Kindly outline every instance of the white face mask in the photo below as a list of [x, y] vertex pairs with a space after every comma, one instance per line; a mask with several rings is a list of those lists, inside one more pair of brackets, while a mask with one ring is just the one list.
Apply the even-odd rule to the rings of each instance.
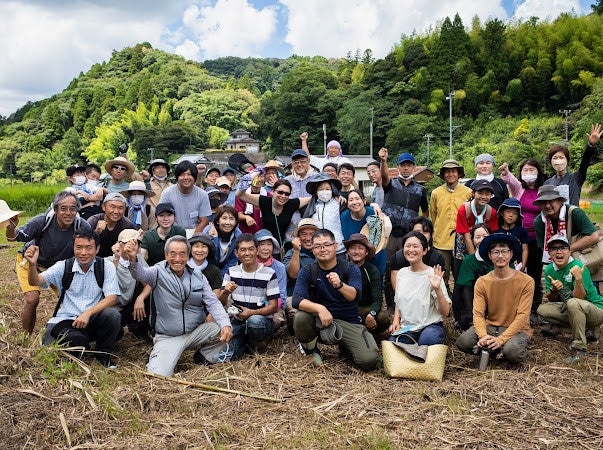
[[159, 181], [164, 181], [167, 177], [167, 175], [165, 175], [161, 177], [157, 176], [154, 176], [155, 179]]
[[558, 172], [563, 172], [566, 170], [567, 166], [567, 160], [563, 159], [558, 159], [554, 161], [556, 162], [552, 162], [552, 165], [554, 169]]
[[330, 190], [322, 190], [317, 192], [317, 197], [319, 201], [325, 203], [329, 202], [332, 198], [332, 191]]
[[87, 178], [84, 176], [76, 176], [74, 181], [75, 185], [81, 186], [82, 185], [86, 183]]
[[128, 198], [130, 198], [130, 202], [135, 206], [139, 206], [142, 205], [145, 199], [145, 197], [144, 195], [136, 194], [137, 195], [132, 195]]
[[524, 182], [528, 183], [532, 183], [536, 181], [538, 176], [537, 174], [526, 174], [521, 176]]

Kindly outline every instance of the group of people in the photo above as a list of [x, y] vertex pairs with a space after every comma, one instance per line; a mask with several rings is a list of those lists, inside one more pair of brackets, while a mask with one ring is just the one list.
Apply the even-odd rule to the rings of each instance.
[[[603, 269], [593, 273], [570, 253], [593, 245], [600, 239], [594, 225], [576, 203], [602, 131], [599, 123], [592, 127], [578, 173], [568, 172], [569, 154], [565, 147], [552, 146], [548, 155], [556, 174], [547, 180], [538, 159], [522, 161], [516, 178], [506, 163], [499, 167], [500, 179], [494, 175], [495, 159], [485, 152], [475, 158], [476, 177], [461, 184], [466, 171], [456, 160], [445, 160], [437, 174], [445, 182], [428, 196], [424, 186], [414, 180], [415, 158], [407, 152], [397, 157], [398, 177], [390, 177], [387, 148], [366, 169], [374, 188], [368, 197], [355, 181], [355, 169], [336, 140], [329, 142], [324, 158], [309, 155], [306, 132], [300, 136], [302, 147], [293, 152], [290, 175], [276, 160], [245, 171], [238, 180], [235, 168], [220, 170], [184, 161], [175, 166], [172, 184], [170, 165], [157, 159], [138, 175], [132, 163], [122, 156], [107, 161], [104, 167], [111, 180], [100, 185], [100, 166], [71, 166], [65, 171], [71, 185], [56, 195], [50, 209], [18, 227], [18, 213], [0, 203], [0, 218], [9, 241], [25, 242], [15, 266], [24, 301], [22, 324], [26, 332], [34, 329], [41, 287], [51, 286], [59, 295], [56, 307], [44, 330], [44, 343], [56, 341], [87, 351], [95, 341], [95, 356], [103, 366], [114, 367], [115, 346], [125, 330], [153, 345], [147, 365], [148, 371], [171, 377], [184, 350], [195, 349], [194, 361], [207, 364], [231, 361], [248, 352], [264, 352], [279, 327], [287, 328], [299, 342], [301, 351], [317, 366], [323, 364], [319, 344], [338, 345], [341, 353], [363, 370], [374, 370], [379, 364], [379, 341], [384, 339], [429, 346], [446, 340], [444, 320], [452, 310], [459, 335], [455, 345], [469, 355], [486, 351], [514, 362], [525, 361], [533, 324], [549, 323], [542, 334], [555, 335], [560, 326], [572, 329], [570, 363], [585, 358], [589, 339], [603, 322], [603, 299], [597, 290]], [[541, 280], [545, 274], [544, 301]]]

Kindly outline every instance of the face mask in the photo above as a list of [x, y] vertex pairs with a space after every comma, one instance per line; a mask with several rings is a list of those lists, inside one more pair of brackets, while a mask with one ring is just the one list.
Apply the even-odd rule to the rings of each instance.
[[140, 195], [136, 194], [138, 195], [131, 195], [130, 198], [131, 205], [138, 206], [142, 205], [145, 199], [145, 197], [144, 195]]
[[329, 202], [332, 198], [332, 191], [328, 190], [317, 191], [317, 197], [319, 201], [325, 203]]
[[532, 183], [536, 181], [538, 176], [537, 174], [526, 174], [521, 176], [524, 182], [528, 183]]
[[210, 207], [211, 209], [215, 209], [219, 207], [222, 202], [221, 203], [221, 199], [217, 198], [211, 198], [210, 201]]
[[552, 163], [553, 168], [558, 172], [563, 172], [566, 170], [567, 166], [567, 161], [564, 159], [560, 159], [562, 160], [554, 160], [556, 161]]
[[85, 176], [76, 176], [75, 179], [74, 183], [79, 186], [85, 184], [87, 179], [86, 178]]
[[163, 180], [167, 179], [167, 175], [165, 175], [161, 177], [157, 176], [154, 176], [155, 179], [159, 181], [165, 181]]
[[405, 181], [412, 180], [414, 176], [413, 174], [412, 176], [412, 174], [406, 177], [399, 174], [399, 178]]

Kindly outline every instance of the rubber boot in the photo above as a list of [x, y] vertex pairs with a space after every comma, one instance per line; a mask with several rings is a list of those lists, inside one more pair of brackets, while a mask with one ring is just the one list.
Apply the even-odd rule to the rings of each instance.
[[317, 341], [318, 337], [317, 337], [306, 343], [301, 343], [303, 349], [306, 355], [311, 355], [313, 360], [313, 364], [317, 367], [323, 364], [323, 361], [317, 346]]

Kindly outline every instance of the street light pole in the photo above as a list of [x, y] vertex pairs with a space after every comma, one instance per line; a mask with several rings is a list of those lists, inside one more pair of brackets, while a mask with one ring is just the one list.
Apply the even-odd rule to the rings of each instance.
[[327, 155], [327, 146], [326, 148], [327, 142], [327, 137], [326, 124], [323, 124], [323, 138], [324, 144], [323, 142], [324, 151], [324, 155]]
[[453, 131], [452, 118], [452, 104], [453, 98], [455, 94], [453, 91], [449, 91], [449, 95], [445, 98], [449, 101], [449, 159], [452, 159], [452, 135]]
[[564, 114], [564, 121], [565, 139], [565, 143], [566, 147], [568, 146], [569, 142], [569, 114], [574, 111], [569, 109], [565, 109], [563, 110], [559, 110], [559, 114]]
[[373, 158], [373, 134], [374, 114], [374, 107], [371, 107], [371, 112], [370, 131], [370, 156], [372, 160]]
[[423, 136], [423, 137], [427, 139], [427, 153], [426, 166], [429, 167], [430, 163], [430, 141], [434, 136], [435, 135], [429, 133]]

